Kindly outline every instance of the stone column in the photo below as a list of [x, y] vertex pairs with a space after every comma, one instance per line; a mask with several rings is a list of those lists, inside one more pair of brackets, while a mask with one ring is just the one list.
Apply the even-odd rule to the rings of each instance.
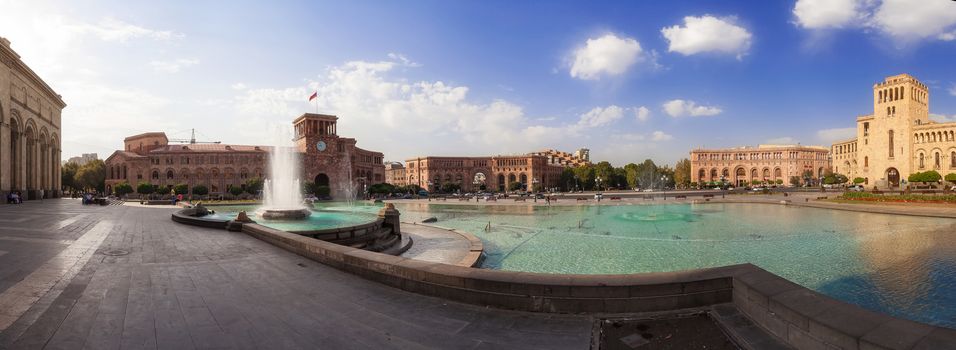
[[400, 215], [399, 210], [395, 209], [394, 204], [390, 203], [386, 203], [385, 207], [380, 210], [378, 214], [378, 217], [384, 220], [384, 226], [391, 226], [393, 234], [400, 234]]
[[10, 175], [9, 175], [11, 155], [9, 145], [9, 128], [5, 122], [5, 117], [3, 111], [0, 109], [0, 196], [5, 200], [7, 192], [10, 188]]

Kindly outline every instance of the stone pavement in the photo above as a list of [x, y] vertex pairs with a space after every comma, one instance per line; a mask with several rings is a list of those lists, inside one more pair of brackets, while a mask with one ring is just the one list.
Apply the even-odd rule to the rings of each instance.
[[[413, 243], [410, 249], [401, 255], [403, 257], [419, 260], [449, 264], [458, 264], [468, 256], [470, 245], [469, 240], [457, 233], [447, 230], [425, 225], [419, 225], [411, 223], [402, 223], [401, 229], [403, 234], [406, 234], [412, 237]], [[471, 268], [471, 263], [463, 265]]]
[[324, 266], [240, 233], [175, 224], [168, 218], [173, 209], [138, 208], [130, 206], [81, 206], [77, 200], [61, 199], [0, 206], [0, 348], [27, 349], [210, 348], [354, 348], [449, 349], [498, 348], [583, 349], [589, 347], [593, 319], [587, 316], [522, 313], [472, 306], [401, 291]]

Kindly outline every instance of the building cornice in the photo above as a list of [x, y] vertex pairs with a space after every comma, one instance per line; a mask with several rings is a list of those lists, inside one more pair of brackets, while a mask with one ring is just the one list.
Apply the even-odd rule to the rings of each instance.
[[9, 41], [0, 36], [0, 62], [12, 69], [20, 73], [41, 90], [44, 95], [56, 104], [61, 110], [66, 107], [66, 103], [63, 101], [62, 97], [58, 94], [30, 68], [21, 60], [20, 55], [15, 52], [9, 45]]

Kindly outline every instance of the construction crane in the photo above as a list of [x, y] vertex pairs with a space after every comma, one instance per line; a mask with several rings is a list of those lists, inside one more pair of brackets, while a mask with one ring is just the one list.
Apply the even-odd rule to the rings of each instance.
[[195, 129], [191, 129], [191, 138], [187, 140], [188, 139], [169, 139], [168, 142], [175, 143], [201, 144], [220, 144], [222, 141], [196, 141], [196, 134]]

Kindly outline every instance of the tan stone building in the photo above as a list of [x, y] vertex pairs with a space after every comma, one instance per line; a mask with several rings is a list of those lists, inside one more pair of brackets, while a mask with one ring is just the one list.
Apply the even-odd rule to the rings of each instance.
[[539, 155], [547, 157], [550, 164], [560, 165], [568, 167], [577, 167], [591, 164], [589, 160], [589, 150], [584, 148], [583, 148], [576, 151], [574, 154], [566, 152], [550, 149], [529, 153], [532, 155]]
[[[190, 188], [202, 184], [214, 195], [226, 193], [230, 186], [244, 186], [246, 181], [255, 177], [269, 178], [268, 161], [270, 146], [210, 144], [171, 144], [163, 132], [151, 132], [128, 137], [124, 141], [124, 150], [116, 151], [106, 160], [107, 172], [106, 186], [108, 193], [118, 183], [128, 182], [135, 188], [138, 183], [145, 182], [160, 186], [172, 187], [178, 184], [187, 184]], [[360, 195], [365, 186], [385, 181], [382, 153], [366, 150], [356, 147], [357, 140], [338, 136], [336, 127], [337, 117], [308, 113], [293, 120], [295, 131], [295, 145], [302, 158], [301, 177], [305, 181], [313, 181], [320, 186], [328, 186], [335, 198]]]
[[744, 147], [720, 149], [695, 149], [690, 152], [692, 182], [703, 183], [715, 181], [729, 183], [739, 187], [750, 184], [755, 180], [770, 184], [777, 183], [780, 179], [783, 185], [790, 185], [790, 178], [796, 176], [802, 178], [806, 171], [812, 172], [811, 180], [816, 183], [830, 167], [829, 152], [828, 148], [817, 146], [787, 145], [759, 145], [755, 147]]
[[406, 174], [405, 169], [403, 164], [399, 162], [389, 162], [385, 164], [385, 182], [397, 186], [406, 186], [408, 183], [406, 178]]
[[406, 160], [405, 165], [401, 170], [392, 168], [396, 173], [391, 178], [398, 179], [398, 171], [404, 172], [404, 182], [393, 180], [395, 185], [403, 183], [417, 185], [429, 191], [436, 191], [445, 183], [457, 183], [463, 192], [472, 192], [483, 188], [489, 191], [505, 192], [514, 183], [521, 183], [522, 189], [531, 190], [536, 184], [539, 189], [559, 187], [560, 177], [566, 166], [554, 163], [547, 156], [534, 154], [523, 155], [478, 157], [439, 157], [435, 156], [419, 157]]
[[856, 138], [832, 144], [834, 171], [845, 175], [851, 179], [858, 177], [864, 178], [866, 185], [882, 188], [896, 188], [904, 183], [907, 176], [913, 173], [934, 170], [943, 175], [956, 172], [956, 123], [937, 123], [929, 119], [929, 87], [906, 73], [885, 78], [872, 86], [873, 114], [856, 117]]
[[12, 191], [21, 191], [26, 199], [59, 197], [61, 189], [61, 112], [66, 105], [60, 96], [21, 60], [19, 55], [11, 49], [8, 39], [0, 37], [0, 193], [4, 198]]

